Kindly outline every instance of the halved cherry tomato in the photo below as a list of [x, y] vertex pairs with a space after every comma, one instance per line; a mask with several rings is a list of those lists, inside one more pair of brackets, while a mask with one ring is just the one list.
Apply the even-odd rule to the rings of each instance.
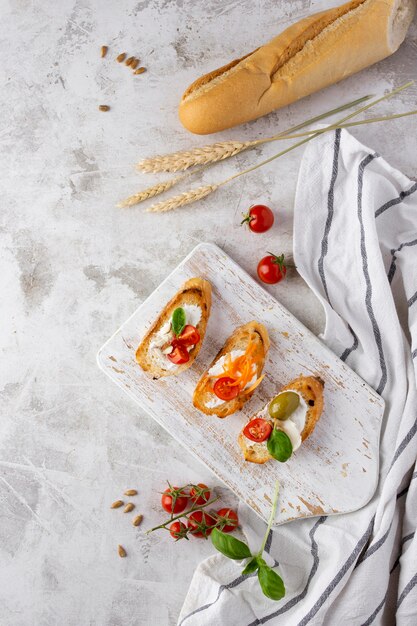
[[239, 522], [237, 513], [231, 509], [227, 508], [223, 508], [217, 512], [219, 526], [219, 530], [227, 533], [233, 531], [237, 527]]
[[267, 421], [262, 418], [256, 418], [249, 421], [245, 427], [243, 431], [244, 436], [251, 440], [259, 443], [264, 441], [269, 438], [272, 431], [272, 425]]
[[276, 284], [285, 278], [287, 270], [284, 260], [284, 255], [282, 254], [279, 256], [271, 254], [262, 258], [258, 265], [257, 270], [258, 276], [263, 283], [270, 284]]
[[164, 510], [171, 514], [177, 514], [182, 512], [187, 507], [188, 501], [188, 497], [186, 493], [177, 487], [171, 487], [166, 489], [162, 495], [161, 502], [162, 506]]
[[200, 483], [194, 486], [190, 490], [190, 498], [194, 503], [196, 505], [200, 505], [204, 504], [209, 501], [210, 497], [210, 491], [205, 484]]
[[186, 325], [183, 330], [179, 336], [177, 340], [179, 342], [183, 345], [188, 347], [196, 345], [200, 340], [200, 335], [195, 326], [190, 325]]
[[176, 521], [171, 524], [169, 528], [171, 536], [177, 541], [178, 540], [186, 536], [187, 531], [186, 526], [182, 522]]
[[247, 223], [251, 231], [257, 233], [261, 233], [265, 232], [271, 228], [274, 222], [274, 215], [271, 209], [264, 205], [253, 205], [249, 210], [248, 214], [244, 215], [244, 219], [241, 224]]
[[171, 353], [167, 355], [170, 361], [175, 364], [180, 365], [178, 364], [183, 364], [188, 362], [190, 358], [187, 348], [176, 340], [172, 341], [173, 349]]
[[207, 537], [211, 534], [212, 530], [216, 523], [215, 519], [207, 513], [200, 511], [195, 511], [189, 515], [187, 525], [190, 530], [191, 534], [197, 537]]
[[231, 400], [237, 397], [239, 393], [239, 386], [234, 384], [235, 382], [233, 378], [227, 377], [220, 377], [214, 385], [213, 390], [215, 394], [218, 398], [222, 400], [227, 401]]

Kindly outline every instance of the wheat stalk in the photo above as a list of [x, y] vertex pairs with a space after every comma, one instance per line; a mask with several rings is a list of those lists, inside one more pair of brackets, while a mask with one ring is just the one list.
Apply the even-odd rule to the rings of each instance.
[[184, 192], [165, 201], [154, 204], [147, 209], [147, 212], [166, 212], [186, 205], [204, 198], [217, 189], [219, 185], [213, 184], [203, 186]]
[[[136, 167], [141, 171], [147, 173], [172, 172], [183, 171], [195, 165], [208, 165], [229, 158], [238, 154], [243, 151], [274, 139], [272, 138], [247, 141], [231, 141], [219, 142], [190, 150], [180, 151], [163, 155], [159, 155], [145, 159], [138, 163]], [[341, 111], [345, 110], [370, 99], [371, 95], [367, 95], [338, 107], [330, 110], [283, 131], [273, 137], [280, 138]]]
[[163, 182], [158, 183], [148, 188], [129, 197], [117, 204], [117, 208], [123, 208], [130, 207], [148, 199], [149, 199], [166, 191], [182, 180], [186, 176], [178, 176]]

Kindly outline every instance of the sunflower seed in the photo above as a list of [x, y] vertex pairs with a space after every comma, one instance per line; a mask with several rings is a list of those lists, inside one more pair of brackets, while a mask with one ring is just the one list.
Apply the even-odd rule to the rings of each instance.
[[126, 57], [126, 53], [122, 53], [120, 54], [116, 57], [116, 61], [120, 63], [124, 61]]
[[126, 66], [130, 66], [133, 62], [135, 59], [135, 57], [133, 56], [129, 57], [125, 62]]
[[143, 515], [142, 514], [138, 514], [133, 520], [132, 524], [136, 527], [140, 525], [143, 519]]
[[129, 496], [134, 496], [138, 494], [137, 490], [133, 489], [129, 489], [124, 492], [124, 495]]
[[128, 513], [132, 511], [135, 507], [136, 506], [132, 503], [127, 503], [124, 509], [124, 513]]
[[111, 506], [111, 509], [116, 509], [122, 506], [125, 503], [121, 500], [116, 500], [118, 501], [113, 502]]
[[107, 46], [102, 46], [101, 49], [101, 58], [104, 58], [106, 55], [107, 54], [108, 48]]
[[141, 74], [146, 71], [146, 68], [145, 67], [141, 67], [137, 69], [134, 72], [135, 75]]
[[100, 111], [106, 112], [110, 110], [110, 106], [106, 105], [99, 105], [99, 107], [98, 107]]
[[120, 545], [118, 545], [118, 552], [119, 556], [123, 558], [127, 556], [126, 550]]

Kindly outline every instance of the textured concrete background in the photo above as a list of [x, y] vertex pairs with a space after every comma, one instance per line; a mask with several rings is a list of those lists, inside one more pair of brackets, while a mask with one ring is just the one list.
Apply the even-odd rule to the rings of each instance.
[[[199, 241], [214, 241], [254, 276], [257, 259], [270, 249], [291, 254], [293, 198], [301, 152], [296, 152], [226, 187], [202, 203], [159, 217], [143, 213], [143, 209], [115, 210], [116, 201], [157, 179], [137, 174], [131, 166], [142, 156], [204, 143], [208, 140], [188, 135], [178, 123], [176, 109], [182, 90], [197, 76], [253, 48], [296, 19], [337, 2], [312, 2], [151, 0], [118, 2], [1, 0], [0, 67], [1, 314], [0, 531], [0, 623], [9, 626], [46, 625], [174, 625], [195, 565], [212, 551], [209, 542], [196, 541], [174, 545], [166, 535], [135, 530], [123, 514], [108, 508], [127, 486], [139, 488], [138, 511], [145, 513], [144, 529], [161, 519], [158, 493], [167, 477], [176, 483], [190, 480], [217, 481], [97, 370], [96, 350]], [[248, 139], [268, 135], [337, 104], [368, 93], [378, 93], [417, 76], [417, 30], [415, 21], [405, 44], [394, 56], [346, 81], [267, 118], [215, 137]], [[415, 120], [408, 119], [352, 132], [411, 178], [417, 178]], [[288, 281], [270, 291], [316, 333], [324, 323], [321, 309], [302, 280], [293, 273]], [[238, 225], [241, 212], [254, 202], [266, 202], [277, 210], [277, 226], [264, 237], [252, 236]], [[253, 152], [210, 171], [203, 180], [218, 180], [260, 157]], [[139, 56], [149, 72], [137, 78], [113, 59], [122, 50]], [[378, 107], [380, 113], [415, 108], [416, 89]], [[116, 544], [124, 544], [130, 556], [122, 561], [116, 554]], [[101, 44], [111, 47], [107, 59], [98, 58]], [[98, 104], [110, 104], [110, 113], [99, 113]], [[234, 503], [234, 496], [223, 491], [225, 502]], [[276, 148], [269, 145], [262, 154], [271, 155]]]

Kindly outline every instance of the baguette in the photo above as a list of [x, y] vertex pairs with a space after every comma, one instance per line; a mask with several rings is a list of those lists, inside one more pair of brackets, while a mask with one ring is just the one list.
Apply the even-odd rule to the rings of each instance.
[[[191, 366], [199, 352], [204, 338], [211, 307], [211, 284], [206, 280], [198, 277], [187, 280], [181, 288], [169, 302], [147, 332], [136, 351], [136, 360], [143, 370], [150, 373], [154, 379], [167, 376], [179, 374]], [[172, 333], [169, 329], [173, 311], [179, 307], [189, 307], [190, 314], [196, 311], [193, 307], [199, 307], [201, 316], [198, 323], [194, 324], [200, 336], [199, 341], [189, 349], [189, 361], [180, 365], [174, 365], [162, 351], [164, 344], [168, 344], [172, 337]], [[185, 323], [191, 323], [192, 320], [188, 321]]]
[[[244, 404], [252, 397], [254, 390], [247, 392], [243, 388], [236, 397], [228, 401], [223, 401], [219, 400], [213, 391], [213, 386], [216, 379], [209, 374], [210, 369], [223, 357], [235, 350], [244, 352], [250, 343], [253, 342], [253, 355], [256, 366], [256, 380], [261, 377], [270, 343], [268, 333], [265, 327], [256, 321], [252, 321], [237, 328], [228, 339], [200, 380], [197, 385], [193, 395], [193, 403], [196, 408], [208, 415], [215, 415], [221, 419], [241, 409]], [[220, 402], [215, 406], [209, 406], [214, 402]]]
[[[295, 391], [300, 395], [308, 407], [305, 416], [305, 424], [300, 434], [303, 442], [313, 431], [315, 426], [321, 415], [323, 408], [323, 395], [324, 383], [319, 377], [306, 377], [300, 376], [281, 389], [280, 393], [287, 391]], [[267, 448], [266, 441], [261, 443], [252, 442], [245, 437], [242, 430], [238, 437], [238, 442], [246, 460], [253, 463], [262, 464], [273, 458], [270, 454]], [[273, 421], [268, 412], [269, 402], [262, 410], [250, 418], [249, 422], [258, 417], [265, 419], [273, 425]]]
[[395, 52], [403, 41], [414, 14], [417, 0], [352, 0], [345, 4], [310, 16], [292, 25], [269, 42], [250, 53], [201, 77], [191, 84], [182, 96], [179, 108], [179, 116], [183, 125], [193, 133], [206, 134], [217, 132], [253, 120], [339, 81], [371, 65]]

